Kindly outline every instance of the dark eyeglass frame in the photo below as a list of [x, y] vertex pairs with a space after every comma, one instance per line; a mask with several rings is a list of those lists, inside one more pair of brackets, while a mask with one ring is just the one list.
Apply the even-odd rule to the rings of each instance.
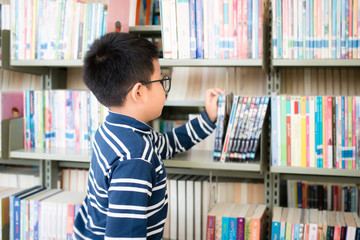
[[[171, 87], [171, 77], [166, 75], [161, 79], [159, 80], [155, 80], [147, 82], [140, 82], [142, 81], [138, 82], [142, 84], [142, 85], [146, 85], [157, 82], [160, 82], [166, 94], [170, 91]], [[122, 101], [126, 100], [125, 99], [125, 98], [131, 90], [137, 83], [134, 83], [134, 84], [130, 86], [128, 90], [127, 90], [122, 98]], [[164, 89], [166, 88], [164, 84], [165, 81], [169, 81], [169, 84], [168, 89]]]

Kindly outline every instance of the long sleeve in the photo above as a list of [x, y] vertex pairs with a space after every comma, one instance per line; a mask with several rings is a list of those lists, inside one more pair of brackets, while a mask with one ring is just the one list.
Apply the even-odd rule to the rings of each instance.
[[109, 204], [106, 221], [105, 239], [120, 238], [124, 238], [129, 239], [133, 238], [140, 239], [146, 239], [147, 235], [147, 228], [148, 214], [152, 212], [149, 208], [149, 203], [154, 183], [156, 183], [156, 175], [155, 171], [150, 163], [144, 160], [139, 159], [133, 160], [119, 162], [113, 166], [111, 173], [110, 182], [108, 193]]
[[172, 157], [177, 153], [186, 151], [199, 142], [204, 139], [212, 133], [215, 128], [215, 124], [210, 120], [205, 110], [202, 111], [200, 116], [184, 124], [183, 126], [176, 128], [169, 132], [163, 134], [159, 133], [156, 133], [155, 140], [155, 146], [158, 150], [160, 154], [163, 159], [168, 159]]

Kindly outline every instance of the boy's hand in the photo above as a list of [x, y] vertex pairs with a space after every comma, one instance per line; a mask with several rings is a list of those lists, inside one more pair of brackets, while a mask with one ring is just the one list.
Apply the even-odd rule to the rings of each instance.
[[217, 108], [218, 98], [219, 94], [225, 94], [225, 92], [223, 89], [215, 88], [211, 88], [213, 89], [208, 89], [206, 90], [205, 99], [205, 109], [207, 113], [207, 114], [212, 122], [215, 122], [217, 118]]

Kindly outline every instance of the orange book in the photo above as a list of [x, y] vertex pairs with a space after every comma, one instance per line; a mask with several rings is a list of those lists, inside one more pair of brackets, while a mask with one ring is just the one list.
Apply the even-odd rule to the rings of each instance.
[[250, 222], [251, 223], [250, 238], [252, 240], [258, 240], [263, 239], [262, 232], [264, 232], [265, 215], [266, 211], [266, 206], [264, 205], [258, 205], [255, 210]]

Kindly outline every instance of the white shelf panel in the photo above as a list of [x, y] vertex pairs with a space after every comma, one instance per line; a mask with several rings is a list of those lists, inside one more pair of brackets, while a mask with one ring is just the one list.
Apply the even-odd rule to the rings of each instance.
[[[196, 151], [190, 151], [183, 153], [177, 155], [174, 159], [164, 160], [165, 167], [184, 168], [198, 169], [215, 170], [225, 170], [239, 171], [260, 172], [260, 165], [258, 160], [253, 163], [243, 163], [227, 162], [223, 163], [213, 160], [212, 151], [203, 151], [200, 150]], [[74, 149], [57, 148], [53, 149], [22, 149], [10, 152], [10, 157], [13, 158], [32, 159], [55, 160], [59, 161], [80, 162], [85, 162], [89, 163], [91, 158], [91, 150], [85, 149], [76, 150]]]
[[10, 64], [13, 66], [32, 67], [82, 67], [83, 65], [83, 60], [12, 60]]
[[91, 156], [91, 150], [87, 149], [72, 149], [62, 148], [42, 149], [38, 149], [32, 148], [30, 149], [23, 149], [12, 151], [10, 153], [10, 158], [34, 159], [51, 160], [65, 161], [86, 162], [90, 162]]
[[[247, 66], [251, 66], [262, 67], [262, 59], [159, 59], [160, 63], [160, 66], [165, 67], [226, 67]], [[12, 60], [11, 63], [12, 66], [33, 67], [83, 67], [83, 60]]]
[[262, 59], [160, 59], [160, 66], [165, 67], [225, 67], [248, 66], [252, 66], [261, 67], [262, 65]]
[[218, 161], [213, 161], [213, 151], [198, 150], [196, 151], [189, 151], [185, 153], [178, 154], [174, 159], [164, 160], [165, 167], [186, 168], [196, 169], [217, 170], [224, 170], [241, 171], [260, 172], [260, 165], [258, 160], [253, 163], [244, 163], [228, 162], [222, 163]]
[[360, 67], [360, 60], [358, 59], [272, 59], [272, 63], [273, 67]]
[[165, 106], [169, 106], [182, 107], [201, 107], [205, 106], [205, 105], [204, 101], [186, 101], [178, 100], [180, 101], [174, 100], [168, 100], [165, 102]]
[[304, 175], [308, 175], [327, 176], [332, 176], [351, 177], [360, 177], [360, 170], [339, 169], [318, 168], [312, 168], [296, 167], [276, 166], [271, 166], [270, 172], [274, 173], [287, 174]]
[[144, 25], [142, 26], [130, 26], [129, 28], [129, 32], [132, 33], [161, 33], [161, 25]]

